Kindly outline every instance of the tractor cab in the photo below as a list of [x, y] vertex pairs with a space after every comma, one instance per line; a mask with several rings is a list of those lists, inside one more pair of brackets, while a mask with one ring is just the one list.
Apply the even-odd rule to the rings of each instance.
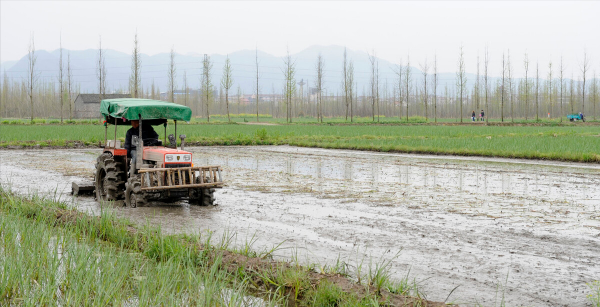
[[[101, 102], [100, 111], [104, 118], [105, 136], [103, 153], [97, 158], [95, 180], [96, 199], [103, 201], [115, 201], [124, 199], [127, 206], [134, 207], [146, 205], [149, 200], [175, 200], [185, 198], [193, 205], [209, 205], [214, 203], [214, 190], [223, 186], [220, 166], [194, 166], [191, 152], [184, 150], [186, 135], [179, 135], [180, 142], [179, 147], [175, 136], [177, 132], [177, 121], [190, 121], [192, 111], [188, 107], [158, 100], [125, 98], [127, 99], [106, 99]], [[131, 157], [127, 156], [127, 151], [117, 139], [117, 125], [130, 125], [133, 120], [139, 121], [139, 134], [132, 136], [131, 143], [136, 149], [131, 151]], [[142, 139], [143, 125], [164, 126], [163, 140], [158, 139]], [[174, 122], [174, 134], [169, 134], [167, 143], [167, 129], [169, 119]], [[108, 139], [110, 124], [115, 126], [113, 141]]]

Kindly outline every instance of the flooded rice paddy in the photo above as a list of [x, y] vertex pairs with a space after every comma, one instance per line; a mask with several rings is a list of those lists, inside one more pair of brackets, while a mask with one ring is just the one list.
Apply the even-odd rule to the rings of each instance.
[[[283, 242], [276, 255], [284, 259], [298, 258], [302, 263], [334, 264], [339, 258], [349, 264], [349, 272], [355, 272], [357, 263], [393, 258], [393, 277], [401, 278], [409, 274], [421, 283], [428, 299], [443, 302], [455, 287], [447, 301], [467, 305], [499, 306], [503, 296], [507, 306], [587, 306], [589, 290], [586, 283], [600, 278], [600, 165], [536, 161], [395, 154], [273, 146], [255, 147], [203, 147], [187, 148], [193, 153], [195, 165], [222, 165], [227, 186], [216, 192], [218, 207], [191, 207], [184, 201], [174, 204], [154, 203], [149, 207], [130, 209], [114, 205], [118, 214], [140, 223], [158, 224], [167, 233], [214, 231], [215, 239], [228, 232], [238, 246], [254, 240], [253, 249], [269, 249]], [[90, 197], [71, 198], [71, 181], [92, 180], [95, 161], [101, 149], [76, 150], [52, 150], [0, 151], [0, 180], [17, 192], [25, 194], [37, 193], [74, 203], [79, 210], [98, 215], [102, 207]]]

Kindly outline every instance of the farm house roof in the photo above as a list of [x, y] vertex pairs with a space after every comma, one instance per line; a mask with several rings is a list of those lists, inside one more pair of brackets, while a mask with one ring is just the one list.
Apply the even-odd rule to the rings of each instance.
[[[108, 122], [111, 117], [115, 119], [138, 120], [140, 114], [143, 120], [165, 120], [169, 119], [174, 120], [190, 121], [192, 113], [191, 109], [188, 107], [169, 102], [147, 99], [123, 98], [119, 99], [103, 99], [100, 105], [100, 112]], [[126, 124], [119, 120], [117, 124]]]

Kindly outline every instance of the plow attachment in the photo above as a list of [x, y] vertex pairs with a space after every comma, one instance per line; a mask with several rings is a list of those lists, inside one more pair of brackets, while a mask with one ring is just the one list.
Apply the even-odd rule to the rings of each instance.
[[200, 166], [198, 167], [164, 168], [144, 168], [139, 170], [141, 177], [141, 191], [153, 191], [174, 189], [197, 188], [219, 188], [223, 186], [220, 166]]

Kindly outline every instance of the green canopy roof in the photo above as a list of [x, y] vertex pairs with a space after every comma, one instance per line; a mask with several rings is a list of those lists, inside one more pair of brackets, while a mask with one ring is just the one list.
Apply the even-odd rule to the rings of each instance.
[[115, 119], [138, 120], [140, 114], [143, 120], [156, 120], [161, 119], [180, 120], [189, 122], [191, 118], [192, 112], [189, 107], [180, 105], [174, 103], [156, 100], [147, 99], [125, 98], [121, 98], [119, 99], [105, 99], [101, 101], [100, 108], [100, 112], [104, 117], [105, 119], [110, 120], [110, 116]]

